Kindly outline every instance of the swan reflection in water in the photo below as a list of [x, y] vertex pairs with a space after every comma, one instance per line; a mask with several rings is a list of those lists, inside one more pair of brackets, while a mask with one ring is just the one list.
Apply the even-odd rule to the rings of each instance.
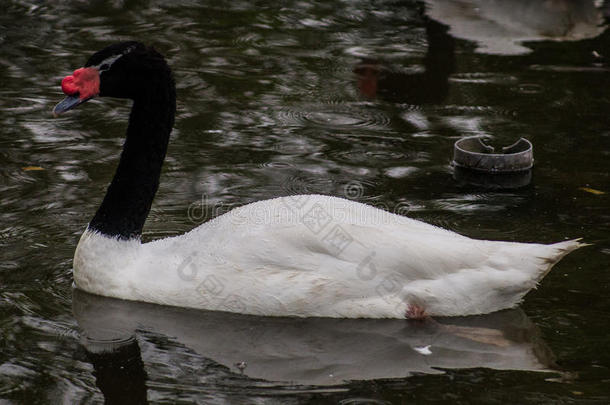
[[407, 377], [415, 373], [439, 374], [443, 369], [486, 368], [506, 370], [554, 371], [553, 355], [541, 339], [537, 328], [520, 309], [507, 310], [482, 316], [444, 318], [422, 321], [388, 319], [275, 318], [188, 309], [112, 299], [73, 290], [73, 310], [81, 331], [81, 340], [96, 371], [97, 384], [107, 398], [128, 389], [133, 391], [129, 397], [146, 395], [146, 358], [141, 359], [135, 331], [163, 336], [211, 361], [245, 377], [281, 383], [324, 386], [340, 385], [350, 381]]
[[393, 69], [382, 61], [374, 58], [364, 58], [352, 69], [356, 76], [358, 89], [361, 94], [369, 99], [378, 97], [386, 101], [397, 103], [422, 104], [442, 104], [449, 93], [449, 77], [455, 70], [455, 42], [452, 36], [448, 34], [448, 27], [422, 15], [426, 31], [427, 51], [423, 63], [423, 70], [417, 73]]
[[529, 54], [532, 50], [522, 43], [533, 41], [577, 41], [596, 37], [605, 31], [603, 2], [591, 0], [425, 0], [427, 16], [450, 27], [449, 33], [454, 37], [476, 42], [478, 53], [505, 55]]
[[606, 30], [610, 16], [610, 5], [602, 6], [591, 0], [425, 0], [422, 15], [428, 44], [422, 72], [413, 73], [392, 69], [383, 62], [372, 57], [363, 58], [354, 68], [359, 92], [367, 98], [379, 98], [392, 102], [416, 104], [442, 104], [449, 93], [449, 78], [455, 71], [455, 38], [472, 41], [477, 45], [476, 52], [499, 55], [519, 55], [533, 52], [524, 43], [535, 41], [574, 41], [595, 38]]

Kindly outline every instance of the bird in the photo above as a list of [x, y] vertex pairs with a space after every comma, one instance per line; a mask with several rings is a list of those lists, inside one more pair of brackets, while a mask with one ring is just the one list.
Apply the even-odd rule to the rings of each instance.
[[562, 257], [586, 244], [577, 239], [548, 244], [477, 240], [436, 226], [351, 200], [325, 195], [290, 195], [243, 205], [210, 220], [184, 234], [143, 243], [141, 239], [143, 227], [159, 185], [160, 175], [175, 117], [176, 95], [173, 74], [164, 57], [153, 48], [136, 41], [125, 41], [110, 45], [92, 55], [83, 66], [61, 80], [61, 87], [66, 97], [52, 111], [57, 116], [96, 97], [124, 98], [133, 100], [125, 140], [114, 176], [98, 209], [82, 234], [75, 250], [73, 262], [74, 285], [78, 289], [101, 296], [173, 306], [265, 316], [355, 318], [393, 318], [421, 320], [436, 316], [462, 316], [489, 313], [517, 306]]

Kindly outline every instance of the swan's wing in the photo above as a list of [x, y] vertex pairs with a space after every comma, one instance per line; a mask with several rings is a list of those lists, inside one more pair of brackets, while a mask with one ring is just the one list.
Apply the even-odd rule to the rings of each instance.
[[488, 254], [486, 242], [478, 246], [472, 244], [478, 242], [450, 231], [381, 210], [371, 206], [339, 198], [317, 195], [305, 195], [278, 198], [246, 205], [217, 218], [187, 234], [182, 242], [194, 248], [213, 251], [217, 257], [249, 269], [261, 267], [280, 269], [293, 269], [306, 272], [312, 271], [340, 279], [349, 276], [343, 272], [349, 266], [356, 272], [356, 266], [364, 266], [368, 263], [384, 270], [401, 273], [410, 281], [444, 274], [480, 261]]

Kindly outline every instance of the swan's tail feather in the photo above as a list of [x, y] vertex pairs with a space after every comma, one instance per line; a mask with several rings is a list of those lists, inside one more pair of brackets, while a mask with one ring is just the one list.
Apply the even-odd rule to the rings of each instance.
[[[402, 290], [402, 300], [409, 304], [406, 314], [408, 318], [418, 318], [421, 313], [430, 316], [457, 316], [483, 314], [514, 307], [519, 304], [530, 290], [535, 288], [552, 267], [570, 252], [588, 245], [577, 239], [551, 244], [481, 241], [481, 249], [489, 249], [485, 252], [486, 260], [482, 263], [477, 261], [477, 256], [469, 263], [472, 267], [456, 271], [452, 268], [445, 274], [434, 279], [421, 279], [408, 283]], [[471, 252], [466, 249], [465, 254]]]
[[542, 261], [541, 271], [542, 270], [538, 280], [540, 280], [551, 270], [553, 266], [561, 260], [565, 256], [575, 250], [585, 246], [589, 246], [592, 244], [581, 242], [582, 238], [578, 238], [547, 245], [547, 247], [552, 250], [546, 255], [537, 257]]

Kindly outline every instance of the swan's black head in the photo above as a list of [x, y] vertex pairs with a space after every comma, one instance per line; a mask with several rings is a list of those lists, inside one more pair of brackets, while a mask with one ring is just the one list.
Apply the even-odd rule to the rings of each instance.
[[73, 74], [65, 77], [62, 81], [62, 90], [68, 96], [54, 108], [53, 113], [57, 115], [69, 110], [96, 96], [136, 99], [140, 97], [145, 97], [159, 79], [172, 81], [170, 69], [161, 54], [139, 42], [127, 41], [111, 45], [93, 54], [82, 68], [75, 70]]

